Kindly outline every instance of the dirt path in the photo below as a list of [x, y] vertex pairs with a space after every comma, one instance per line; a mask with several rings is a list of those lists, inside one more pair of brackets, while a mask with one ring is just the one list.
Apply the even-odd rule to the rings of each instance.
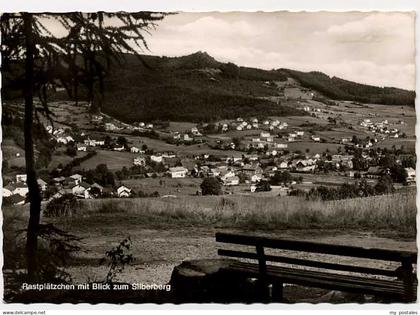
[[[217, 257], [217, 248], [223, 247], [223, 244], [216, 244], [214, 237], [215, 232], [220, 230], [215, 228], [187, 228], [151, 229], [139, 227], [135, 229], [131, 228], [119, 232], [108, 230], [97, 231], [88, 233], [81, 233], [84, 240], [84, 246], [88, 251], [80, 256], [85, 260], [85, 264], [68, 268], [75, 282], [84, 282], [90, 280], [103, 279], [107, 272], [107, 267], [97, 265], [105, 252], [119, 243], [126, 235], [130, 235], [133, 243], [133, 255], [136, 259], [133, 265], [128, 267], [119, 275], [119, 280], [130, 282], [165, 283], [169, 281], [173, 268], [185, 260]], [[286, 230], [269, 233], [250, 232], [271, 236], [338, 244], [404, 250], [416, 250], [416, 243], [412, 240], [401, 240], [375, 236], [371, 233], [357, 232], [348, 231], [344, 233], [336, 231], [304, 230]], [[364, 260], [365, 264], [378, 267], [377, 261]], [[349, 258], [346, 263], [354, 263]], [[234, 231], [237, 232], [247, 233], [247, 231]], [[304, 254], [306, 258], [312, 255]], [[222, 231], [233, 231], [224, 229]]]

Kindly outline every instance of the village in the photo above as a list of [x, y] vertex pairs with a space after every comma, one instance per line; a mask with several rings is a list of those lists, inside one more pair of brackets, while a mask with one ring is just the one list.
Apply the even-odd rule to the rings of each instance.
[[[390, 153], [397, 157], [393, 163], [404, 169], [404, 179], [394, 183], [398, 189], [415, 184], [415, 158], [411, 153], [395, 148], [381, 148], [381, 143], [392, 138], [407, 138], [406, 134], [396, 127], [406, 124], [402, 119], [391, 122], [386, 119], [378, 120], [362, 118], [358, 120], [357, 131], [332, 138], [327, 133], [341, 127], [336, 122], [342, 115], [324, 109], [320, 110], [320, 103], [306, 100], [303, 109], [319, 120], [323, 120], [324, 124], [317, 125], [308, 121], [298, 124], [282, 117], [250, 118], [240, 117], [215, 123], [179, 124], [180, 128], [170, 129], [172, 123], [154, 122], [123, 123], [104, 114], [84, 114], [88, 119], [85, 129], [61, 123], [45, 125], [51, 145], [72, 158], [67, 165], [60, 164], [41, 175], [38, 181], [44, 200], [49, 201], [69, 194], [81, 199], [104, 198], [153, 197], [175, 197], [179, 195], [202, 195], [200, 185], [205, 178], [216, 178], [220, 185], [222, 194], [250, 194], [257, 193], [275, 196], [286, 196], [296, 189], [306, 191], [318, 186], [337, 187], [343, 184], [351, 184], [364, 177], [373, 186], [382, 175], [390, 175], [390, 165], [382, 165]], [[15, 171], [6, 181], [2, 191], [6, 203], [22, 205], [27, 201], [26, 175]], [[113, 166], [107, 164], [107, 159], [99, 159], [106, 155]], [[99, 152], [98, 164], [92, 164]], [[121, 155], [121, 163], [111, 161], [119, 161]]]

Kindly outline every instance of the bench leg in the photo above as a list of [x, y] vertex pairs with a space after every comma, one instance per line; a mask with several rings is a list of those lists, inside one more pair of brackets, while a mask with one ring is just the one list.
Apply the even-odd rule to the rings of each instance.
[[257, 282], [258, 294], [259, 298], [257, 299], [262, 303], [269, 303], [270, 301], [270, 289], [268, 283], [263, 279], [259, 279]]
[[272, 288], [271, 297], [273, 302], [283, 302], [283, 283], [279, 282], [276, 282], [272, 284]]

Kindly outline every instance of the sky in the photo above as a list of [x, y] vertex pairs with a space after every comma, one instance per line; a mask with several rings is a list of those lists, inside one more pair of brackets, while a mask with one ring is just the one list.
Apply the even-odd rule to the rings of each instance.
[[182, 12], [165, 17], [146, 38], [150, 50], [147, 54], [171, 56], [181, 56], [203, 50], [221, 62], [232, 62], [238, 65], [267, 69], [286, 68], [304, 71], [322, 71], [329, 75], [362, 83], [380, 86], [391, 86], [415, 90], [415, 13], [389, 12], [347, 12], [343, 13], [325, 12], [228, 12], [189, 13]]

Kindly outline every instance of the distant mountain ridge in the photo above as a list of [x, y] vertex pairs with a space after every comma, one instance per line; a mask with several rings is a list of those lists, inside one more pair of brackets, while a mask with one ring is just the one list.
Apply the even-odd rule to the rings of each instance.
[[414, 106], [415, 100], [415, 92], [392, 87], [378, 87], [354, 82], [336, 77], [335, 76], [331, 77], [321, 72], [314, 71], [310, 72], [303, 72], [287, 69], [279, 69], [281, 71], [298, 81], [305, 87], [313, 89], [321, 93], [326, 96], [336, 100], [345, 100], [388, 105], [409, 105]]
[[115, 70], [107, 79], [105, 101], [102, 110], [106, 113], [126, 122], [149, 120], [205, 121], [235, 118], [239, 116], [269, 116], [304, 115], [305, 113], [297, 109], [297, 101], [283, 99], [277, 104], [263, 98], [271, 96], [281, 97], [282, 93], [274, 82], [284, 82], [289, 77], [295, 79], [305, 88], [310, 88], [323, 96], [337, 100], [347, 100], [360, 102], [399, 105], [414, 105], [415, 92], [395, 88], [382, 88], [357, 83], [326, 75], [320, 72], [303, 72], [287, 69], [267, 70], [238, 66], [232, 63], [219, 62], [207, 53], [201, 51], [185, 56], [173, 57], [142, 55], [143, 63], [134, 55], [125, 55], [126, 63]]

